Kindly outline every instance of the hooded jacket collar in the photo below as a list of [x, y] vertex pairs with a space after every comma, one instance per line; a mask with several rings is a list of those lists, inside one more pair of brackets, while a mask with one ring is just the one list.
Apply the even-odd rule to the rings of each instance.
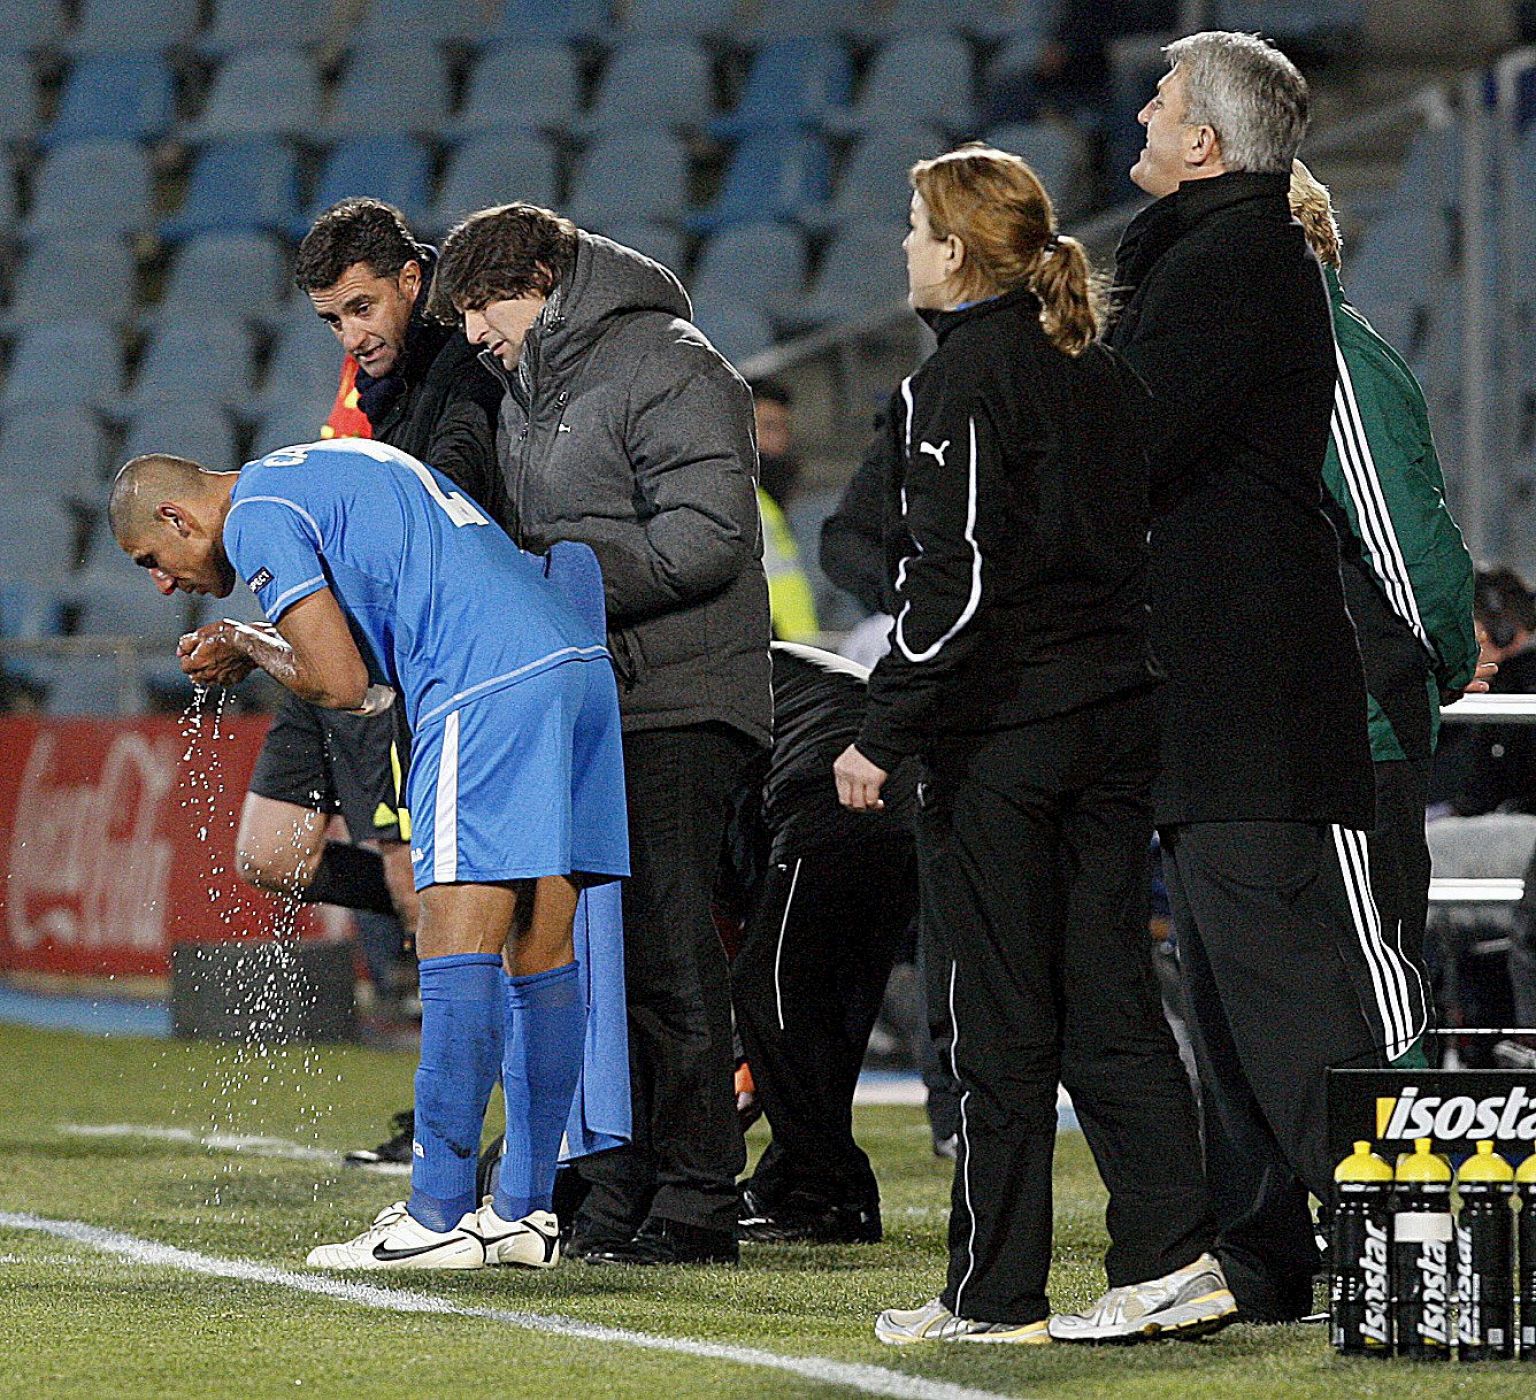
[[[575, 255], [569, 274], [555, 287], [526, 336], [514, 380], [526, 392], [536, 374], [542, 383], [565, 375], [579, 362], [616, 319], [640, 312], [654, 312], [685, 320], [691, 319], [692, 307], [686, 292], [673, 272], [636, 251], [597, 235], [578, 229]], [[486, 351], [479, 357], [506, 383], [507, 371]]]

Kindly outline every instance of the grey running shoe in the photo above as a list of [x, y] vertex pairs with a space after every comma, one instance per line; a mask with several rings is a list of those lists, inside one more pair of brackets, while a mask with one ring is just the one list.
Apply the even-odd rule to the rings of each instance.
[[1188, 1338], [1214, 1331], [1234, 1320], [1238, 1309], [1218, 1260], [1207, 1252], [1187, 1267], [1153, 1280], [1111, 1289], [1084, 1313], [1053, 1315], [1049, 1321], [1049, 1333], [1056, 1342], [1125, 1343], [1166, 1335]]
[[888, 1345], [904, 1345], [922, 1342], [948, 1341], [1035, 1345], [1051, 1342], [1045, 1320], [1024, 1324], [985, 1322], [956, 1317], [935, 1298], [916, 1310], [883, 1310], [875, 1323], [875, 1334], [878, 1340]]

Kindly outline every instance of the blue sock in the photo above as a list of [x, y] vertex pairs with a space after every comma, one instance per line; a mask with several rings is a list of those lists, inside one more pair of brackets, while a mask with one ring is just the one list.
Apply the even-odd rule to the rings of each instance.
[[502, 1054], [503, 1004], [501, 957], [495, 954], [464, 954], [422, 959], [418, 967], [422, 1008], [420, 1064], [415, 1077], [415, 1118], [411, 1193], [407, 1210], [420, 1223], [439, 1232], [455, 1228], [464, 1213], [476, 1208], [475, 1182], [483, 1120]]
[[549, 1210], [561, 1141], [583, 1063], [587, 1010], [575, 962], [541, 973], [507, 978], [507, 1020], [504, 1045], [503, 1084], [506, 1103], [506, 1148], [494, 1197], [495, 1212], [504, 1220], [517, 1220], [536, 1210]]

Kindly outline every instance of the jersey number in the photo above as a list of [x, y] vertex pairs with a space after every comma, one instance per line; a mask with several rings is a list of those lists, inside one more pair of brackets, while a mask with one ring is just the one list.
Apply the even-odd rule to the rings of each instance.
[[[346, 447], [365, 453], [381, 463], [403, 467], [411, 471], [422, 484], [434, 502], [442, 508], [456, 527], [489, 525], [490, 521], [466, 496], [456, 490], [445, 494], [428, 468], [411, 456], [386, 444], [367, 439], [346, 439]], [[309, 447], [305, 445], [281, 450], [267, 455], [262, 461], [267, 465], [278, 466], [299, 465], [307, 459]]]

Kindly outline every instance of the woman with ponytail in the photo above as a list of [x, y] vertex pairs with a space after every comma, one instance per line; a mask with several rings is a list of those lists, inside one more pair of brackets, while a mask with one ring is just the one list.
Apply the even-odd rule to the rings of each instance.
[[[962, 1110], [945, 1290], [924, 1307], [881, 1313], [875, 1332], [885, 1342], [1115, 1340], [1212, 1330], [1235, 1311], [1212, 1247], [1213, 1227], [1189, 1088], [1155, 991], [1146, 911], [1156, 739], [1150, 696], [1157, 674], [1147, 645], [1148, 464], [1142, 443], [1148, 394], [1122, 360], [1098, 342], [1099, 289], [1080, 243], [1059, 233], [1047, 191], [1020, 157], [974, 144], [912, 168], [911, 228], [905, 242], [910, 303], [937, 335], [938, 349], [892, 398], [885, 538], [896, 616], [891, 652], [872, 673], [866, 724], [834, 768], [844, 805], [876, 813], [886, 775], [910, 752], [922, 756], [918, 836], [924, 921], [950, 959], [945, 1001]], [[1052, 1241], [1051, 1176], [1058, 1082], [1068, 1088], [1109, 1193], [1108, 1293], [1088, 1314], [1051, 1317], [1046, 1292]]]

